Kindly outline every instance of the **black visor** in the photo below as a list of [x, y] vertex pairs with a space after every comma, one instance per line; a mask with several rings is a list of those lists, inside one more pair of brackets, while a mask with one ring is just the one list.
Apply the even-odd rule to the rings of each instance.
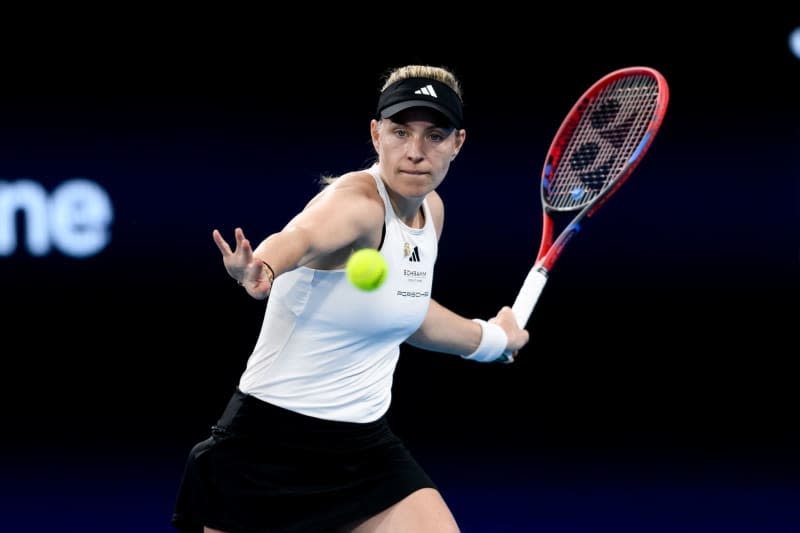
[[404, 110], [415, 107], [424, 107], [434, 109], [443, 115], [454, 128], [461, 129], [463, 122], [463, 115], [461, 99], [447, 84], [428, 78], [410, 78], [398, 81], [386, 88], [380, 95], [377, 110], [378, 116], [382, 118], [389, 118]]

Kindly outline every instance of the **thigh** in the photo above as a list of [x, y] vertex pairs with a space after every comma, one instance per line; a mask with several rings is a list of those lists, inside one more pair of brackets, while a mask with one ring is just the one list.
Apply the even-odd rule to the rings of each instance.
[[397, 503], [358, 525], [352, 532], [357, 533], [381, 533], [413, 531], [417, 533], [429, 532], [434, 533], [458, 533], [460, 530], [452, 514], [441, 495], [437, 490], [430, 488], [425, 488], [416, 491]]

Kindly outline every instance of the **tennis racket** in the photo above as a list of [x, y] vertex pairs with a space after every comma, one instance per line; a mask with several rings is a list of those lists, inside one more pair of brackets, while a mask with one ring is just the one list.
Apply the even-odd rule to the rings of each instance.
[[[664, 77], [652, 68], [639, 66], [620, 69], [605, 75], [590, 87], [574, 105], [562, 123], [548, 150], [541, 176], [541, 198], [543, 209], [543, 223], [540, 247], [534, 264], [527, 275], [512, 307], [513, 312], [520, 327], [525, 327], [542, 292], [550, 272], [569, 240], [580, 231], [583, 221], [593, 215], [619, 188], [633, 172], [650, 146], [665, 116], [669, 98], [668, 86]], [[562, 223], [571, 218], [553, 241], [557, 219]]]

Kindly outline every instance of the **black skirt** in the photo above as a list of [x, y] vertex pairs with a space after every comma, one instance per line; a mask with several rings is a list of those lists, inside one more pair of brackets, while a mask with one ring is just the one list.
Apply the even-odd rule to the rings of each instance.
[[413, 458], [398, 437], [391, 432], [384, 418], [368, 423], [337, 422], [310, 417], [269, 404], [237, 390], [208, 439], [199, 443], [191, 450], [180, 485], [172, 525], [183, 532], [202, 532], [203, 525], [232, 533], [270, 532], [322, 532], [335, 531], [379, 513], [419, 489], [436, 486]]

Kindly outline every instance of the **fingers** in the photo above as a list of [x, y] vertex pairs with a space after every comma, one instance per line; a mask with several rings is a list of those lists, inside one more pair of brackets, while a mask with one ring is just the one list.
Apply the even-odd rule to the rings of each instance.
[[245, 236], [243, 230], [238, 227], [235, 230], [235, 235], [237, 246], [235, 253], [241, 253], [244, 257], [248, 263], [252, 260], [253, 255], [253, 251], [249, 241]]
[[250, 262], [252, 259], [253, 250], [249, 242], [246, 238], [242, 229], [237, 227], [234, 232], [236, 247], [233, 251], [230, 246], [218, 230], [214, 229], [212, 232], [212, 236], [214, 241], [224, 257], [236, 254], [240, 254], [243, 255], [246, 261]]
[[499, 323], [502, 319], [503, 323], [510, 319], [513, 319], [516, 325], [516, 321], [514, 317], [512, 309], [508, 306], [504, 306], [498, 311], [497, 315], [487, 322], [494, 323]]
[[212, 236], [214, 241], [218, 248], [225, 257], [232, 254], [231, 248], [228, 244], [224, 239], [221, 234], [217, 229], [213, 229]]
[[[240, 242], [236, 252], [242, 256], [245, 262], [249, 264], [253, 261], [253, 251], [249, 242], [249, 240], [245, 239]], [[261, 268], [262, 264], [259, 262], [257, 267]]]
[[529, 342], [530, 336], [528, 331], [524, 328], [520, 328], [513, 313], [513, 310], [508, 306], [503, 306], [500, 310], [495, 318], [489, 321], [495, 321], [499, 324], [504, 327], [509, 336], [509, 346], [513, 348], [515, 357], [518, 351]]

